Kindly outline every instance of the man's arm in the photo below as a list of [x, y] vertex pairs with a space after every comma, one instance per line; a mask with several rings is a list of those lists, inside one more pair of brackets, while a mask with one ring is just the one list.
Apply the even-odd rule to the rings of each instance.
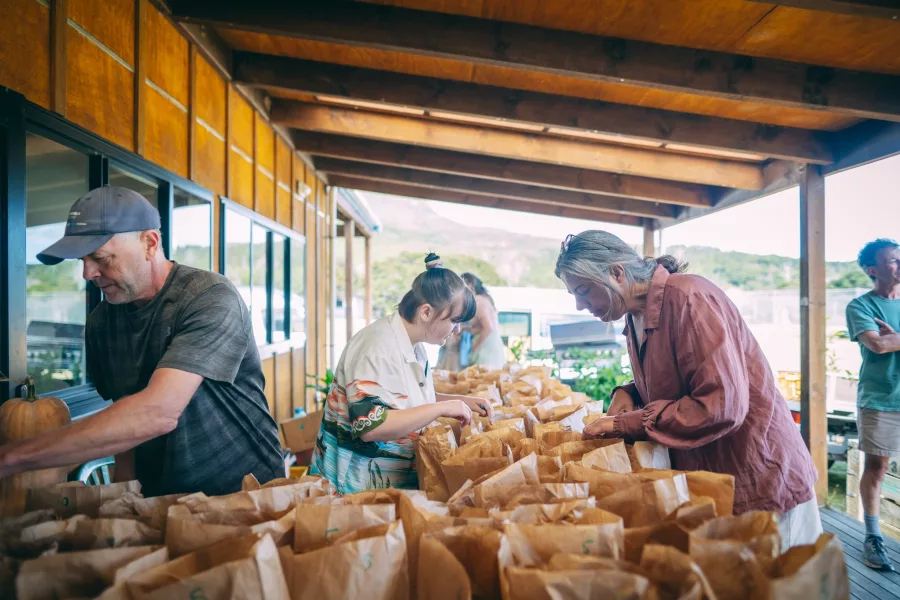
[[149, 440], [174, 430], [183, 411], [203, 380], [202, 376], [170, 368], [159, 368], [153, 373], [147, 388], [133, 395], [122, 398], [106, 409], [58, 430], [52, 431], [12, 444], [0, 446], [0, 477], [31, 470], [68, 466], [112, 455], [119, 455]]
[[877, 354], [885, 354], [900, 351], [900, 335], [888, 324], [876, 318], [875, 322], [880, 327], [880, 331], [863, 331], [857, 337], [858, 341], [871, 351]]

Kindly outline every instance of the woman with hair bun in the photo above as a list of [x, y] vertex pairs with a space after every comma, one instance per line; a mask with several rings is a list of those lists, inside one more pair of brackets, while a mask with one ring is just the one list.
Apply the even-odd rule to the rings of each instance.
[[701, 276], [683, 274], [684, 265], [671, 256], [644, 259], [618, 237], [603, 231], [588, 231], [565, 238], [557, 261], [556, 273], [576, 300], [577, 307], [608, 323], [625, 317], [625, 333], [635, 381], [614, 390], [608, 415], [585, 427], [585, 437], [617, 437], [656, 442], [669, 448], [673, 468], [680, 470], [705, 470], [735, 476], [734, 514], [755, 510], [775, 511], [781, 515], [779, 526], [784, 547], [814, 543], [822, 531], [814, 489], [816, 472], [809, 453], [779, 391], [766, 358], [737, 309], [723, 291]]
[[426, 270], [418, 275], [394, 314], [377, 320], [354, 335], [348, 343], [335, 369], [334, 380], [328, 395], [310, 471], [323, 476], [333, 483], [341, 494], [391, 487], [418, 489], [413, 442], [419, 431], [441, 416], [471, 422], [473, 412], [490, 417], [493, 408], [485, 400], [472, 397], [436, 394], [423, 343], [440, 345], [475, 314], [475, 301], [472, 293], [457, 274], [445, 268], [436, 254], [426, 256]]

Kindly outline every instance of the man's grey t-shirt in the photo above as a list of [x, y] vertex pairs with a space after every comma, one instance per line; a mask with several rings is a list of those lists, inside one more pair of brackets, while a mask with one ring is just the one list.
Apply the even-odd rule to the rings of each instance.
[[103, 301], [89, 316], [86, 331], [87, 366], [89, 375], [102, 397], [115, 400], [144, 390], [156, 368], [171, 368], [198, 374], [204, 378], [172, 432], [139, 445], [135, 450], [136, 475], [146, 496], [201, 492], [213, 496], [240, 491], [242, 477], [251, 472], [262, 483], [285, 474], [276, 423], [269, 413], [264, 393], [265, 383], [248, 310], [232, 283], [219, 274], [175, 264], [162, 289], [152, 301], [140, 308], [132, 304], [113, 305]]

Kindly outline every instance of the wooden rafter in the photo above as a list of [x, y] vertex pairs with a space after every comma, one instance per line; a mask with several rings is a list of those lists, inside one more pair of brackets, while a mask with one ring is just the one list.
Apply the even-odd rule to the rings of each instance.
[[333, 185], [345, 188], [431, 200], [501, 209], [553, 216], [605, 222], [633, 226], [642, 226], [645, 220], [640, 217], [600, 211], [557, 206], [540, 203], [470, 194], [455, 191], [435, 189], [403, 184], [368, 180], [343, 176], [332, 176], [330, 180]]
[[432, 121], [414, 118], [280, 100], [272, 100], [272, 122], [291, 128], [390, 141], [496, 156], [650, 177], [746, 189], [762, 188], [761, 168], [753, 164], [702, 157], [679, 155], [665, 152], [515, 132]]
[[766, 0], [751, 0], [749, 1], [831, 13], [851, 16], [877, 18], [896, 21], [900, 21], [900, 3], [896, 0], [780, 0], [776, 1]]
[[627, 85], [885, 120], [900, 120], [900, 77], [629, 40], [452, 15], [341, 1], [284, 3], [274, 0], [261, 0], [251, 3], [240, 2], [171, 0], [174, 18], [242, 30], [407, 53]]
[[246, 53], [235, 53], [233, 59], [233, 78], [246, 86], [266, 89], [274, 93], [286, 91], [405, 106], [541, 125], [546, 128], [559, 128], [605, 134], [627, 143], [628, 139], [685, 145], [717, 151], [752, 153], [810, 163], [829, 163], [832, 157], [820, 134], [806, 130], [760, 124], [751, 122], [697, 115], [498, 87], [372, 70], [283, 57]]
[[314, 132], [293, 131], [292, 141], [298, 151], [315, 156], [345, 159], [366, 163], [411, 168], [439, 173], [447, 173], [498, 181], [535, 185], [559, 189], [640, 199], [707, 208], [713, 204], [709, 187], [696, 184], [669, 181], [540, 163], [519, 161], [473, 154]]
[[677, 216], [679, 207], [665, 204], [605, 195], [583, 193], [453, 175], [395, 167], [368, 164], [328, 158], [317, 158], [315, 162], [317, 170], [330, 176], [338, 175], [376, 181], [399, 183], [433, 189], [441, 189], [481, 195], [531, 201], [554, 205], [606, 211], [662, 219], [671, 219]]

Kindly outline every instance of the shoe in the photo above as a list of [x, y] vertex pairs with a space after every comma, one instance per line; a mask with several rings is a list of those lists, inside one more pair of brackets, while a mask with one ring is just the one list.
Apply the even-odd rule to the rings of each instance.
[[887, 554], [882, 537], [874, 536], [867, 536], [864, 544], [863, 555], [863, 561], [865, 565], [873, 569], [890, 571], [894, 571], [894, 567]]

